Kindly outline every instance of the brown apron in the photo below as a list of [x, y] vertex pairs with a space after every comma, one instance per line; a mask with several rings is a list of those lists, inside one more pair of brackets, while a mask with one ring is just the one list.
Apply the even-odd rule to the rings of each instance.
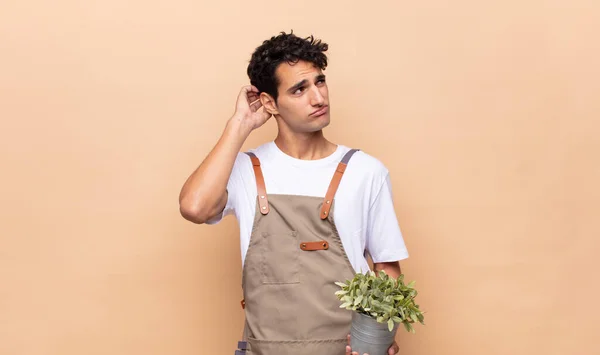
[[254, 154], [249, 153], [254, 169], [258, 190], [256, 214], [243, 270], [242, 281], [246, 319], [244, 333], [244, 341], [240, 342], [236, 354], [271, 355], [344, 355], [351, 322], [351, 312], [340, 308], [340, 303], [334, 293], [338, 288], [333, 282], [351, 279], [355, 273], [344, 250], [333, 220], [334, 196], [350, 159], [357, 150], [350, 150], [339, 164], [324, 198], [308, 196], [284, 195], [267, 195], [259, 160]]

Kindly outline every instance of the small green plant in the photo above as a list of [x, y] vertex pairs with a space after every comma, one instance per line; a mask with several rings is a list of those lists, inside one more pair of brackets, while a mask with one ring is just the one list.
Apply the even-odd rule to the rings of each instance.
[[387, 323], [390, 331], [394, 329], [394, 323], [402, 323], [407, 331], [415, 333], [412, 323], [418, 322], [424, 325], [424, 316], [418, 305], [414, 301], [418, 291], [414, 288], [414, 281], [404, 285], [404, 277], [402, 273], [396, 280], [381, 270], [378, 275], [370, 270], [367, 274], [357, 273], [353, 279], [345, 282], [335, 282], [342, 289], [334, 293], [342, 303], [340, 307], [370, 316], [380, 323]]

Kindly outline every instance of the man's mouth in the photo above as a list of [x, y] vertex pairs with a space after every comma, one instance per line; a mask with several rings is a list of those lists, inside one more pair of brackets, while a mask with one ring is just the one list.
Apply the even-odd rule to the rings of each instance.
[[328, 106], [323, 106], [323, 107], [316, 111], [315, 111], [309, 115], [312, 117], [318, 117], [323, 115], [327, 113], [328, 111]]

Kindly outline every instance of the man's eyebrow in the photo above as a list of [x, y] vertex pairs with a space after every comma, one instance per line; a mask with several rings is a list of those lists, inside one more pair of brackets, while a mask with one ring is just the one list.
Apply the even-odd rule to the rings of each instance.
[[326, 76], [325, 74], [321, 74], [317, 76], [316, 79], [317, 81], [322, 80], [323, 80], [327, 77]]
[[292, 93], [303, 86], [307, 83], [307, 80], [305, 79], [297, 83], [290, 88], [287, 91]]

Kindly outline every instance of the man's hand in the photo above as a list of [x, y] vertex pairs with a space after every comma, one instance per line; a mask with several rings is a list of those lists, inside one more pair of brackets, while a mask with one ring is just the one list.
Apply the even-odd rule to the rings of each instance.
[[[399, 347], [396, 342], [395, 340], [393, 344], [392, 344], [388, 350], [388, 355], [395, 355], [399, 353]], [[352, 352], [352, 350], [350, 346], [350, 335], [348, 335], [347, 338], [348, 345], [346, 347], [346, 354], [344, 355], [361, 355], [357, 353], [359, 352]], [[362, 355], [370, 355], [366, 353]]]
[[399, 346], [398, 346], [396, 341], [394, 341], [394, 342], [390, 347], [388, 350], [388, 355], [395, 355], [399, 353]]
[[259, 90], [255, 87], [249, 84], [241, 89], [237, 98], [235, 112], [233, 116], [228, 120], [222, 135], [215, 146], [204, 160], [188, 178], [181, 189], [179, 197], [180, 213], [187, 220], [200, 224], [205, 223], [217, 216], [224, 210], [228, 197], [227, 185], [233, 169], [237, 156], [245, 141], [253, 130], [261, 126], [270, 118], [271, 114], [265, 111], [259, 98]]
[[272, 115], [263, 108], [261, 111], [262, 104], [259, 98], [259, 91], [255, 86], [250, 85], [242, 87], [237, 99], [235, 112], [232, 119], [238, 121], [249, 132], [263, 125]]

